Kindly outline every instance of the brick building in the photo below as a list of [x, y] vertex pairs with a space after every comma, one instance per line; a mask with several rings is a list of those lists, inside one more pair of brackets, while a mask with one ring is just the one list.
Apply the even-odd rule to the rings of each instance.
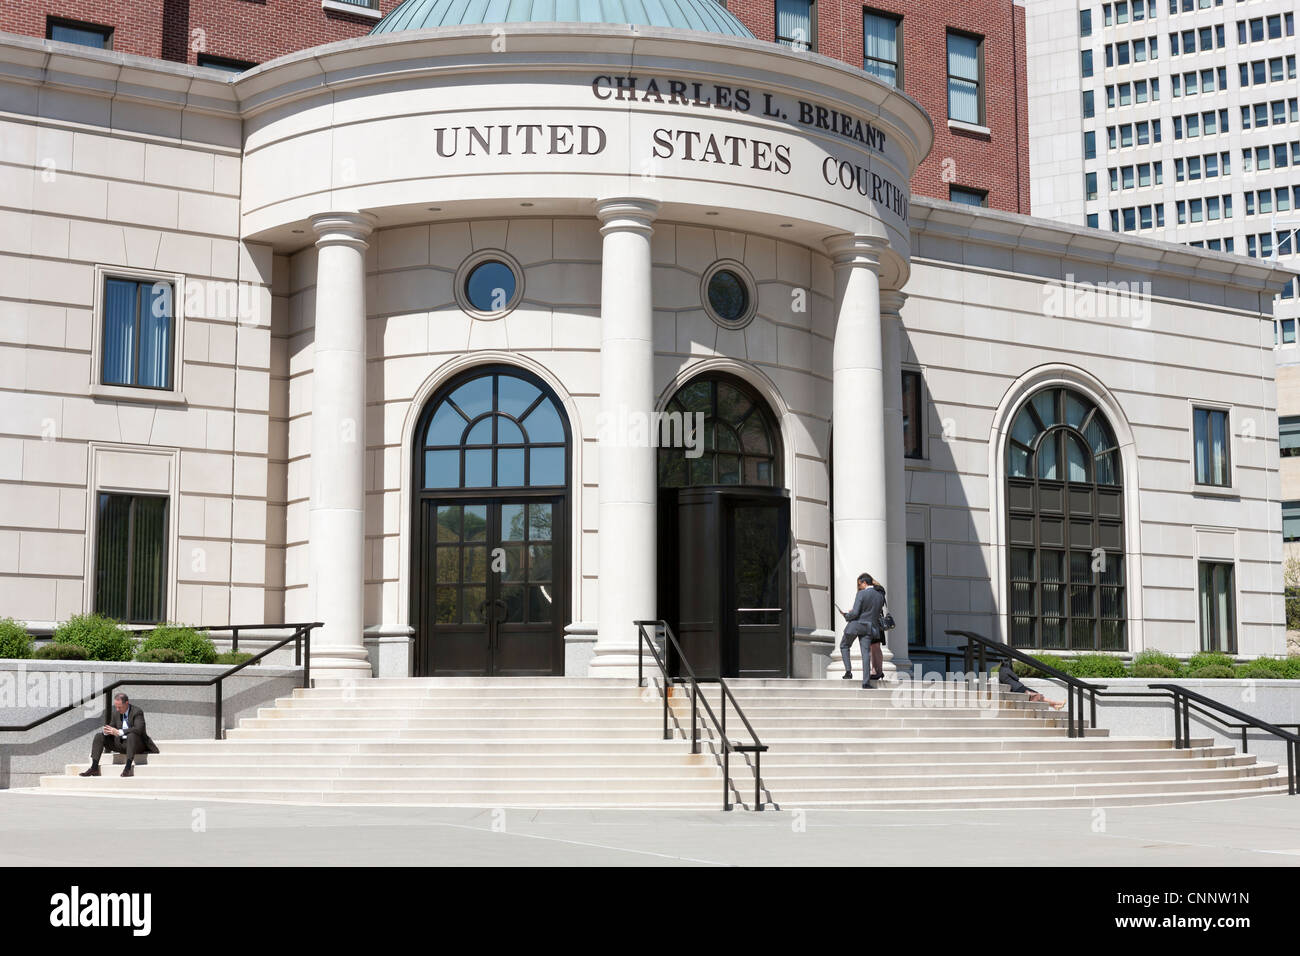
[[[834, 0], [729, 0], [728, 8], [758, 38], [809, 48], [899, 83], [935, 119], [935, 148], [914, 174], [913, 193], [1029, 213], [1028, 133], [1026, 104], [1024, 8], [1013, 0], [969, 0], [960, 4], [942, 5], [917, 0], [875, 0], [869, 5]], [[107, 46], [122, 52], [227, 69], [242, 69], [295, 51], [367, 33], [399, 0], [14, 0], [0, 4], [0, 31]], [[965, 120], [955, 117], [948, 92], [956, 85], [970, 111]], [[962, 61], [970, 64], [969, 74], [963, 75]]]

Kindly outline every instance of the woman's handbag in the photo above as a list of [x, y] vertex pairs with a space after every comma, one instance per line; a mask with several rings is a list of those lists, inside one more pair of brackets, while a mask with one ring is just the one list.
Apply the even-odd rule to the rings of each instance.
[[879, 624], [882, 634], [873, 640], [879, 642], [884, 642], [885, 638], [883, 633], [896, 628], [896, 623], [894, 617], [885, 604], [882, 603], [882, 609], [880, 615]]

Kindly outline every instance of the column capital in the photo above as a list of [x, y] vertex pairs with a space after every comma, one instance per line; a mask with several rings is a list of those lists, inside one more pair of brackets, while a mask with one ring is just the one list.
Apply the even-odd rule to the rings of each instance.
[[352, 244], [364, 250], [368, 245], [366, 240], [379, 222], [376, 217], [368, 213], [352, 211], [354, 212], [331, 212], [314, 215], [310, 219], [310, 223], [318, 238], [316, 243], [318, 247], [334, 244]]
[[888, 240], [883, 237], [864, 234], [846, 234], [834, 235], [824, 241], [824, 246], [833, 259], [834, 268], [840, 268], [850, 266], [862, 266], [877, 270], [880, 262], [880, 251], [888, 247]]
[[898, 290], [881, 290], [879, 296], [882, 319], [887, 317], [901, 320], [901, 309], [907, 298], [906, 294]]
[[624, 231], [639, 232], [647, 235], [651, 234], [653, 223], [659, 212], [660, 204], [657, 200], [644, 197], [623, 196], [597, 200], [596, 213], [602, 224], [600, 231], [602, 235]]

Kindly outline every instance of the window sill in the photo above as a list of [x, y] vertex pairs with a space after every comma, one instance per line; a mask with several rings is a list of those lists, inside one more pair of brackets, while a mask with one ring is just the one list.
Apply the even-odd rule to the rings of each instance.
[[1191, 491], [1194, 496], [1224, 498], [1240, 498], [1240, 490], [1233, 486], [1221, 486], [1193, 484]]
[[117, 401], [149, 405], [186, 406], [188, 403], [183, 392], [112, 385], [90, 384], [90, 396], [96, 400]]
[[981, 125], [973, 124], [958, 120], [950, 118], [946, 122], [950, 129], [984, 136], [991, 137], [991, 128]]
[[376, 9], [364, 7], [341, 0], [322, 0], [322, 10], [345, 13], [376, 20], [382, 19], [383, 13]]

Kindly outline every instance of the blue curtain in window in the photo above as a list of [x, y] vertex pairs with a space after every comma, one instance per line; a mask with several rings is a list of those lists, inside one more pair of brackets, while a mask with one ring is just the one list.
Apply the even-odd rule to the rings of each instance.
[[165, 283], [142, 284], [141, 294], [139, 385], [154, 388], [169, 388], [169, 361], [171, 353], [172, 299], [171, 285]]
[[971, 37], [949, 34], [947, 47], [949, 80], [948, 85], [949, 116], [959, 121], [975, 124], [980, 123], [979, 106], [979, 41]]
[[776, 31], [778, 40], [789, 43], [793, 42], [805, 46], [811, 46], [812, 41], [811, 28], [811, 16], [812, 4], [807, 0], [776, 0]]
[[897, 64], [899, 60], [897, 45], [898, 22], [890, 18], [868, 13], [864, 17], [864, 70], [892, 85], [897, 86]]
[[136, 346], [137, 283], [118, 279], [107, 279], [105, 294], [103, 358], [103, 384], [132, 384], [134, 357]]

